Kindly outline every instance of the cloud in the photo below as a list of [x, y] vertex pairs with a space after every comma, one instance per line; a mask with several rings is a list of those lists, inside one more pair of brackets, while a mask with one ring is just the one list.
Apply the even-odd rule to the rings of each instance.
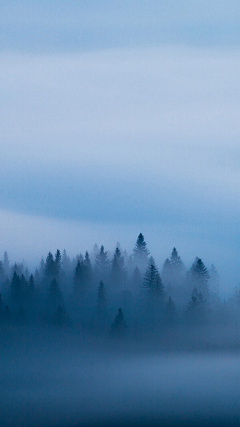
[[[158, 48], [114, 49], [78, 54], [39, 55], [21, 54], [1, 54], [0, 86], [2, 101], [0, 109], [1, 165], [1, 208], [5, 211], [34, 218], [42, 215], [43, 221], [62, 221], [67, 224], [73, 221], [79, 224], [92, 224], [85, 228], [90, 235], [105, 223], [106, 233], [119, 239], [113, 230], [120, 226], [122, 235], [127, 235], [133, 226], [135, 236], [140, 231], [148, 230], [152, 243], [156, 234], [165, 235], [165, 242], [172, 246], [185, 240], [186, 244], [182, 249], [198, 255], [197, 247], [202, 248], [202, 253], [220, 253], [223, 247], [229, 263], [237, 246], [236, 232], [239, 214], [239, 126], [240, 101], [239, 78], [239, 51], [179, 48], [169, 46]], [[8, 236], [13, 226], [6, 215], [1, 218]], [[23, 231], [31, 225], [26, 219]], [[36, 230], [44, 229], [43, 222], [41, 227], [36, 226]], [[54, 240], [54, 231], [48, 235]]]

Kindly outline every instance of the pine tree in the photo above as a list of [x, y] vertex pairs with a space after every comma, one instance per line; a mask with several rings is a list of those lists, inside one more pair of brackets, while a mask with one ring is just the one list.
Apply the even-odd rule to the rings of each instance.
[[143, 284], [143, 294], [149, 298], [154, 300], [155, 299], [159, 297], [163, 298], [165, 294], [164, 289], [164, 287], [162, 283], [160, 275], [157, 268], [156, 267], [153, 257], [151, 257], [149, 261], [149, 264], [144, 277]]
[[7, 253], [6, 251], [4, 252], [3, 265], [5, 273], [8, 277], [10, 280], [10, 267], [9, 258]]
[[127, 274], [126, 270], [124, 266], [124, 259], [119, 248], [117, 247], [115, 251], [114, 256], [112, 261], [111, 276], [112, 287], [113, 289], [118, 290], [122, 288], [126, 280]]
[[166, 294], [172, 298], [179, 304], [182, 304], [186, 297], [185, 293], [186, 293], [184, 285], [184, 281], [186, 280], [186, 270], [184, 265], [175, 247], [174, 247], [169, 260], [168, 257], [164, 263], [162, 271], [162, 276], [163, 282], [165, 286]]
[[127, 329], [127, 327], [122, 310], [120, 307], [118, 310], [118, 314], [117, 314], [111, 327], [111, 332], [112, 336], [117, 337], [124, 337], [122, 336], [126, 335]]
[[75, 269], [74, 278], [74, 283], [73, 292], [74, 296], [78, 298], [78, 297], [82, 295], [84, 291], [84, 274], [82, 264], [82, 262], [78, 261]]
[[196, 259], [191, 268], [190, 273], [190, 279], [193, 287], [197, 289], [199, 293], [201, 293], [204, 299], [208, 299], [209, 294], [208, 283], [210, 276], [208, 270], [205, 266], [203, 262], [200, 258], [196, 258]]
[[35, 294], [35, 282], [33, 274], [32, 273], [29, 279], [28, 290], [28, 292], [30, 297], [33, 298]]
[[108, 279], [110, 264], [110, 262], [108, 258], [108, 252], [104, 251], [104, 246], [102, 245], [100, 249], [99, 253], [96, 254], [95, 259], [95, 272], [97, 276], [100, 280], [106, 281]]
[[97, 313], [100, 314], [105, 313], [107, 303], [106, 294], [106, 290], [103, 282], [101, 281], [100, 281], [98, 289], [97, 302]]
[[100, 281], [98, 289], [97, 300], [97, 326], [100, 330], [101, 329], [107, 326], [107, 305], [106, 290], [103, 282], [101, 281]]
[[56, 278], [56, 265], [54, 259], [54, 258], [51, 252], [49, 252], [47, 258], [46, 257], [45, 270], [45, 274], [46, 278], [50, 279], [51, 281], [55, 276]]
[[180, 274], [181, 271], [183, 267], [183, 264], [180, 256], [179, 256], [177, 251], [175, 247], [174, 247], [172, 252], [170, 260], [171, 268], [172, 270], [178, 274]]
[[14, 305], [21, 305], [23, 297], [23, 291], [21, 287], [21, 282], [19, 277], [15, 271], [11, 282], [11, 299]]
[[62, 264], [62, 258], [61, 253], [59, 249], [57, 249], [55, 256], [55, 272], [56, 276], [58, 276], [60, 272]]
[[4, 262], [0, 261], [0, 285], [1, 285], [5, 282], [6, 278], [5, 270], [4, 269], [3, 263]]
[[88, 288], [91, 283], [92, 275], [92, 267], [89, 255], [90, 254], [86, 251], [84, 259], [82, 263], [83, 274], [84, 282], [85, 286]]
[[147, 248], [147, 245], [144, 239], [144, 237], [141, 232], [138, 236], [135, 247], [133, 250], [133, 257], [135, 265], [139, 268], [141, 272], [145, 270], [148, 263], [149, 252]]

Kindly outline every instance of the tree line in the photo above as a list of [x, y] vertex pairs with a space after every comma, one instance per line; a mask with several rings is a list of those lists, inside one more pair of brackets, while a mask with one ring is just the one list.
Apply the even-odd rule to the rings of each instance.
[[152, 331], [160, 331], [163, 326], [173, 328], [179, 325], [191, 326], [237, 322], [239, 318], [240, 308], [240, 288], [236, 288], [231, 298], [227, 301], [220, 300], [219, 291], [220, 278], [214, 264], [208, 269], [201, 258], [196, 257], [193, 261], [191, 268], [187, 269], [175, 247], [169, 258], [165, 259], [161, 273], [147, 247], [143, 234], [140, 232], [131, 256], [121, 249], [118, 243], [112, 258], [102, 245], [99, 249], [96, 244], [92, 253], [79, 254], [71, 260], [66, 251], [57, 250], [54, 256], [50, 251], [44, 261], [43, 257], [35, 273], [30, 273], [23, 263], [11, 265], [6, 251], [0, 265], [0, 325], [20, 325], [24, 324], [61, 327], [77, 327], [96, 334], [110, 334], [116, 336]]

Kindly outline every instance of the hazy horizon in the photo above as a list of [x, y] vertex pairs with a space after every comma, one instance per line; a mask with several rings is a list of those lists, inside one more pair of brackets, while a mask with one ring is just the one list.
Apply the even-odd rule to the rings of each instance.
[[1, 46], [1, 154], [0, 187], [1, 253], [7, 250], [12, 261], [25, 259], [33, 264], [50, 250], [66, 248], [70, 254], [91, 249], [95, 242], [113, 251], [117, 240], [130, 252], [140, 231], [144, 234], [150, 250], [160, 267], [175, 245], [186, 264], [191, 265], [195, 256], [200, 256], [209, 267], [213, 262], [219, 271], [223, 288], [226, 293], [238, 283], [240, 272], [238, 260], [239, 197], [239, 112], [240, 106], [239, 65], [240, 37], [237, 29], [239, 25], [239, 4], [235, 0], [229, 5], [225, 1], [201, 2], [190, 1], [165, 3], [155, 1], [151, 3], [131, 1], [127, 4], [96, 1], [86, 3], [69, 1], [34, 3], [30, 1], [2, 1], [0, 22]]

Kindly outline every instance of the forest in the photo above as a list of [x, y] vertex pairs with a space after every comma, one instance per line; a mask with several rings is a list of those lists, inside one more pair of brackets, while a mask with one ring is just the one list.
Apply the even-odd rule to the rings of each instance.
[[220, 279], [217, 270], [213, 265], [208, 269], [201, 258], [196, 257], [188, 271], [175, 247], [170, 256], [166, 259], [160, 272], [147, 247], [143, 234], [140, 232], [131, 256], [122, 251], [118, 243], [112, 258], [102, 245], [99, 249], [96, 244], [91, 254], [86, 251], [85, 255], [79, 254], [71, 260], [66, 251], [57, 250], [54, 256], [50, 251], [45, 260], [42, 258], [39, 266], [32, 274], [23, 263], [10, 264], [7, 251], [0, 263], [0, 284], [1, 288], [0, 311], [1, 329], [29, 326], [34, 327], [80, 330], [89, 335], [132, 339], [149, 339], [158, 336], [160, 341], [166, 331], [175, 331], [180, 328], [186, 331], [202, 328], [206, 331], [212, 328], [216, 331], [206, 344], [211, 347], [224, 329], [231, 330], [235, 345], [239, 346], [239, 339], [235, 332], [238, 328], [240, 309], [240, 289], [236, 288], [229, 300], [221, 300], [219, 294]]

